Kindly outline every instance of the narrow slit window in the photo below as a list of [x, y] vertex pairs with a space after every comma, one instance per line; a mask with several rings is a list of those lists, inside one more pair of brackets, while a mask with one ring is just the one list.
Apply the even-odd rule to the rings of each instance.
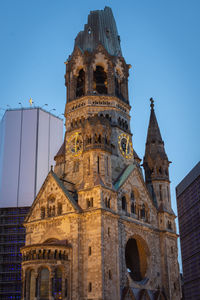
[[126, 211], [127, 207], [126, 198], [124, 195], [122, 198], [122, 210]]
[[112, 274], [110, 269], [109, 272], [109, 280], [112, 280]]
[[107, 172], [107, 176], [109, 176], [109, 167], [108, 156], [106, 159], [106, 166]]
[[88, 289], [89, 292], [93, 291], [92, 290], [92, 284], [93, 283], [89, 282]]
[[163, 200], [162, 195], [162, 185], [159, 185], [159, 189], [160, 197], [160, 201], [162, 201]]
[[169, 194], [169, 187], [167, 185], [167, 195], [168, 201], [169, 203], [169, 197], [170, 199]]
[[88, 157], [87, 162], [87, 174], [90, 175], [90, 157]]
[[88, 251], [88, 255], [91, 256], [92, 252], [91, 246], [89, 246]]
[[97, 160], [97, 171], [99, 175], [100, 172], [100, 157], [98, 155]]

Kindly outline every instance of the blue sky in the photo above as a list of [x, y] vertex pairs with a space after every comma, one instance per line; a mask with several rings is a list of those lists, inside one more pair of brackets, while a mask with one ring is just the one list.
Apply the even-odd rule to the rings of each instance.
[[[9, 104], [12, 108], [19, 107], [19, 101], [24, 107], [28, 106], [28, 101], [31, 96], [35, 104], [41, 106], [48, 102], [48, 110], [56, 107], [56, 114], [60, 116], [64, 111], [66, 92], [64, 81], [65, 66], [64, 62], [73, 50], [74, 39], [87, 21], [87, 16], [90, 10], [101, 9], [108, 5], [112, 8], [121, 40], [122, 51], [127, 63], [131, 64], [129, 83], [129, 95], [132, 108], [131, 113], [131, 126], [133, 134], [133, 145], [139, 156], [143, 158], [150, 111], [149, 98], [153, 97], [155, 101], [155, 109], [168, 157], [171, 162], [170, 172], [173, 208], [176, 213], [175, 187], [200, 159], [200, 145], [199, 138], [200, 124], [199, 120], [200, 114], [200, 22], [199, 14], [200, 8], [200, 0], [167, 0], [123, 0], [102, 1], [34, 0], [0, 0], [0, 107], [5, 109]], [[0, 115], [4, 115], [2, 109]]]

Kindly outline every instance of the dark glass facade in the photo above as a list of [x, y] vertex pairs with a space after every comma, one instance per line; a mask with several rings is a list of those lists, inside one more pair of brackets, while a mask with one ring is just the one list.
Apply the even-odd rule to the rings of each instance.
[[185, 300], [193, 300], [200, 299], [200, 163], [198, 163], [191, 171], [181, 182], [177, 187], [176, 190], [178, 213], [180, 237], [182, 257], [183, 270], [184, 286], [184, 294]]
[[25, 229], [23, 226], [24, 219], [27, 214], [29, 207], [19, 207], [15, 208], [14, 207], [10, 208], [0, 208], [0, 300], [15, 299], [21, 299], [21, 258], [20, 249], [25, 243]]

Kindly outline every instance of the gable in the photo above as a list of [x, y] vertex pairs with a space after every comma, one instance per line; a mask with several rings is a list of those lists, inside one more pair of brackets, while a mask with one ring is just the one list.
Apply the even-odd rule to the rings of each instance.
[[28, 215], [25, 221], [26, 223], [38, 220], [55, 217], [64, 214], [77, 211], [80, 211], [80, 208], [76, 202], [61, 181], [53, 171], [50, 171], [41, 188], [32, 205]]
[[129, 200], [130, 204], [130, 205], [134, 204], [134, 208], [132, 209], [135, 209], [134, 213], [138, 218], [141, 213], [142, 209], [144, 208], [146, 213], [146, 217], [144, 213], [144, 215], [148, 220], [148, 222], [152, 223], [156, 223], [157, 213], [157, 209], [149, 193], [140, 170], [136, 164], [130, 164], [124, 171], [115, 183], [114, 186], [118, 193], [118, 204], [119, 208], [122, 204], [119, 202], [121, 202], [123, 197], [125, 197], [128, 202]]

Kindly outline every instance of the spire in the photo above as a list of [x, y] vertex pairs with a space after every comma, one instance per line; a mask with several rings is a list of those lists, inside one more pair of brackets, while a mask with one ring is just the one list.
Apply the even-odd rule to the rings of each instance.
[[146, 144], [148, 144], [156, 142], [163, 143], [160, 131], [156, 117], [154, 109], [154, 102], [153, 98], [150, 98], [151, 105], [150, 103], [151, 111], [149, 124], [147, 137]]
[[105, 6], [104, 10], [99, 10], [91, 11], [88, 17], [88, 23], [84, 25], [84, 30], [79, 32], [75, 40], [75, 46], [77, 46], [83, 51], [87, 51], [91, 52], [96, 49], [99, 44], [102, 44], [108, 53], [114, 56], [122, 55], [121, 51], [120, 42], [120, 38], [118, 34], [116, 25], [111, 8]]
[[153, 98], [150, 98], [151, 105], [150, 103], [151, 110], [149, 123], [147, 136], [146, 143], [145, 153], [143, 165], [145, 170], [145, 178], [147, 183], [151, 182], [154, 180], [169, 180], [168, 171], [169, 162], [165, 150], [164, 145], [156, 117], [154, 109], [154, 102]]

